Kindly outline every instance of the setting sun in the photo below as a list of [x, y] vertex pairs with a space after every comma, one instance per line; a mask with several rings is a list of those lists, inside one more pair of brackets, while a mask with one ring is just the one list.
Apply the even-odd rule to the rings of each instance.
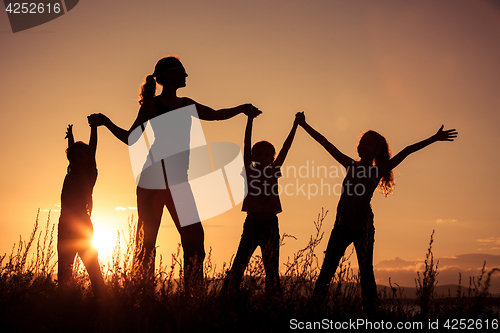
[[[27, 2], [4, 1], [0, 21], [0, 118], [2, 122], [0, 178], [0, 331], [67, 331], [76, 328], [81, 331], [275, 331], [344, 328], [343, 323], [372, 322], [417, 322], [432, 330], [435, 323], [450, 328], [498, 328], [500, 317], [500, 207], [499, 203], [500, 121], [500, 0], [274, 1], [90, 1], [68, 0]], [[454, 129], [461, 135], [443, 136], [443, 132]]]
[[99, 225], [94, 225], [94, 231], [93, 244], [97, 249], [99, 254], [99, 258], [102, 260], [110, 257], [116, 244], [117, 232], [105, 226]]

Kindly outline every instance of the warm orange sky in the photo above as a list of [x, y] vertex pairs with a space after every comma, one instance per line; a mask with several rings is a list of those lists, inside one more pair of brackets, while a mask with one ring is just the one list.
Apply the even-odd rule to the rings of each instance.
[[[13, 35], [5, 13], [0, 13], [0, 117], [4, 128], [0, 133], [2, 161], [0, 176], [0, 253], [9, 252], [19, 236], [28, 237], [38, 209], [56, 210], [67, 165], [65, 131], [68, 124], [74, 124], [75, 140], [88, 141], [87, 114], [103, 111], [120, 126], [129, 128], [138, 111], [137, 94], [145, 76], [152, 73], [156, 60], [168, 54], [179, 54], [188, 72], [187, 86], [178, 93], [217, 109], [251, 102], [264, 112], [254, 123], [254, 140], [268, 140], [281, 147], [297, 111], [305, 111], [308, 122], [345, 153], [355, 158], [355, 145], [360, 132], [371, 128], [386, 136], [394, 152], [435, 133], [441, 124], [459, 130], [459, 137], [454, 143], [437, 143], [409, 157], [396, 170], [396, 193], [388, 198], [375, 194], [372, 204], [375, 215], [375, 258], [377, 283], [387, 284], [387, 276], [400, 285], [413, 285], [413, 277], [396, 279], [397, 270], [423, 261], [431, 233], [435, 229], [434, 257], [442, 259], [441, 285], [451, 271], [450, 283], [458, 283], [458, 268], [465, 270], [481, 266], [486, 258], [488, 266], [500, 264], [499, 196], [497, 192], [500, 136], [496, 127], [500, 119], [500, 7], [496, 1], [304, 1], [81, 1], [72, 11], [49, 23]], [[127, 230], [127, 217], [135, 213], [135, 186], [126, 146], [104, 129], [100, 129], [97, 157], [99, 175], [94, 191], [93, 221], [96, 229]], [[281, 197], [284, 212], [279, 215], [280, 231], [296, 236], [297, 240], [288, 239], [281, 251], [281, 262], [306, 245], [314, 229], [312, 222], [323, 207], [330, 211], [324, 225], [325, 238], [316, 254], [323, 252], [333, 225], [338, 196], [324, 194], [309, 197], [300, 193]], [[206, 244], [219, 268], [236, 252], [245, 216], [240, 206], [205, 222]], [[341, 167], [300, 128], [283, 167], [320, 166]], [[242, 145], [246, 117], [242, 115], [223, 122], [203, 123], [207, 141], [227, 141]], [[180, 239], [167, 213], [158, 237], [159, 253], [169, 258]], [[307, 187], [321, 184], [322, 178], [281, 178], [281, 185], [299, 182]], [[324, 178], [323, 183], [339, 184], [342, 178]], [[58, 213], [53, 210], [51, 221], [57, 223]], [[43, 223], [48, 213], [40, 214]]]

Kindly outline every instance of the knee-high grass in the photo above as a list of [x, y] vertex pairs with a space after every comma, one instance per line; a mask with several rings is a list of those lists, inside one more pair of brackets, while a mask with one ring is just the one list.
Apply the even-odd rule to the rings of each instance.
[[[81, 261], [75, 260], [72, 284], [61, 289], [57, 283], [57, 266], [55, 224], [50, 222], [50, 213], [44, 227], [40, 228], [38, 214], [35, 220], [33, 231], [25, 241], [22, 237], [13, 247], [11, 253], [0, 256], [0, 327], [2, 332], [119, 332], [188, 332], [196, 330], [207, 332], [265, 332], [289, 330], [291, 321], [320, 322], [324, 319], [339, 322], [363, 317], [359, 277], [349, 262], [349, 252], [341, 261], [325, 301], [319, 304], [314, 300], [312, 291], [324, 257], [316, 253], [319, 244], [325, 240], [323, 224], [328, 212], [322, 211], [313, 222], [315, 230], [301, 249], [290, 258], [281, 258], [281, 293], [271, 296], [265, 293], [265, 273], [261, 257], [256, 255], [250, 260], [239, 292], [231, 295], [219, 293], [231, 263], [218, 266], [213, 262], [210, 248], [204, 263], [204, 280], [189, 293], [184, 291], [182, 250], [179, 244], [176, 252], [167, 258], [160, 256], [153, 276], [147, 275], [135, 265], [135, 222], [130, 218], [127, 232], [118, 233], [112, 260], [101, 267], [107, 288], [106, 296], [98, 299], [93, 296], [89, 278]], [[389, 287], [379, 291], [379, 310], [371, 315], [370, 320], [410, 322], [457, 318], [499, 320], [499, 298], [492, 298], [488, 290], [492, 276], [500, 269], [484, 270], [479, 276], [470, 279], [468, 287], [462, 286], [460, 281], [457, 295], [437, 296], [434, 289], [438, 281], [438, 264], [432, 254], [433, 232], [424, 264], [425, 270], [416, 274], [416, 298], [406, 299], [399, 286], [388, 281]], [[282, 246], [295, 237], [284, 234], [281, 239]]]

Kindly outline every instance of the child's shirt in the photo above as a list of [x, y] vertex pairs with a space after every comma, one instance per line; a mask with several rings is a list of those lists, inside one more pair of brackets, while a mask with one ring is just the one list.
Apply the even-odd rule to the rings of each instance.
[[279, 196], [278, 180], [281, 176], [281, 166], [276, 166], [271, 164], [262, 170], [252, 165], [246, 169], [246, 192], [247, 194], [243, 202], [242, 211], [246, 211], [248, 213], [261, 213], [276, 214], [282, 212], [281, 202]]
[[76, 214], [85, 214], [90, 215], [92, 207], [92, 196], [93, 188], [95, 184], [97, 176], [97, 171], [95, 159], [94, 160], [78, 170], [72, 170], [67, 173], [65, 177], [61, 194], [61, 214], [65, 213]]
[[379, 176], [377, 166], [362, 166], [358, 162], [354, 162], [353, 165], [347, 168], [346, 175], [342, 185], [342, 193], [337, 208], [336, 225], [343, 225], [360, 230], [364, 230], [369, 224], [373, 224], [373, 215], [371, 207], [371, 200], [374, 192], [378, 185]]

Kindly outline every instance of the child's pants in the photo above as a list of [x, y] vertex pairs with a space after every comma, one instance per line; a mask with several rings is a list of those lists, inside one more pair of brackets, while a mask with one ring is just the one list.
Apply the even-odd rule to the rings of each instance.
[[245, 270], [255, 249], [260, 245], [262, 252], [262, 257], [266, 275], [266, 292], [271, 293], [280, 290], [279, 269], [279, 246], [280, 240], [278, 222], [278, 218], [266, 219], [255, 218], [247, 215], [238, 249], [231, 269], [224, 283], [223, 292], [230, 288], [234, 290], [238, 290]]
[[358, 230], [342, 225], [336, 225], [332, 231], [325, 254], [325, 258], [318, 278], [315, 285], [314, 294], [316, 296], [326, 293], [340, 261], [347, 247], [352, 243], [354, 243], [359, 266], [363, 304], [365, 308], [370, 308], [377, 297], [377, 291], [373, 268], [373, 257], [374, 235], [375, 229], [373, 225], [367, 227], [366, 230]]

